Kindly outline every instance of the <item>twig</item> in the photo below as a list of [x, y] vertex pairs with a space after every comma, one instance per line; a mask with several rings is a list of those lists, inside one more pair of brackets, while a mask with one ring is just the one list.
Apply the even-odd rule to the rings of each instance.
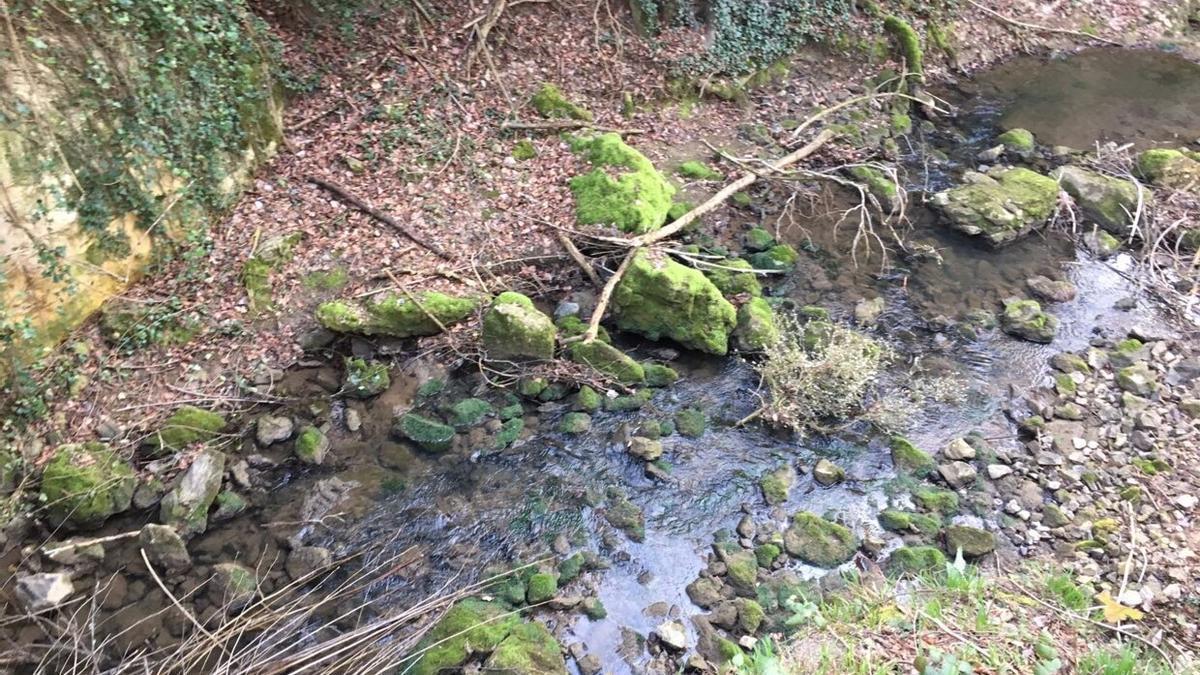
[[500, 125], [502, 130], [552, 130], [593, 129], [598, 131], [611, 132], [623, 135], [637, 135], [647, 133], [644, 129], [609, 127], [582, 120], [559, 120], [537, 121], [532, 122], [516, 120], [507, 120]]
[[1061, 34], [1092, 40], [1115, 46], [1125, 46], [1123, 43], [1106, 38], [1074, 30], [1042, 26], [1013, 19], [981, 5], [973, 0], [968, 0], [969, 4], [989, 15], [1005, 23], [1037, 32]]
[[616, 271], [609, 279], [603, 288], [589, 322], [587, 330], [579, 336], [565, 339], [564, 343], [579, 341], [586, 343], [595, 340], [598, 334], [600, 323], [606, 308], [616, 287], [628, 268], [632, 261], [641, 249], [636, 247], [630, 249]]
[[595, 271], [587, 260], [581, 253], [572, 241], [566, 235], [561, 232], [556, 231], [556, 236], [568, 253], [595, 287], [599, 288], [603, 285]]
[[389, 215], [382, 212], [351, 194], [344, 188], [334, 183], [308, 175], [307, 180], [332, 193], [340, 199], [358, 210], [391, 227], [415, 243], [444, 259], [451, 260], [451, 256], [439, 248], [427, 242]]
[[52, 556], [60, 552], [80, 548], [88, 547], [97, 544], [101, 544], [125, 539], [137, 536], [141, 530], [134, 530], [128, 532], [72, 542], [67, 543], [53, 548], [47, 548], [43, 549], [43, 553], [48, 556]]

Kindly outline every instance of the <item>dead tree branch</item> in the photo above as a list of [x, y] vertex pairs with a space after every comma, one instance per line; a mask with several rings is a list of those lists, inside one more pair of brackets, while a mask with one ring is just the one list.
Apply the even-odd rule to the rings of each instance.
[[307, 180], [327, 191], [358, 210], [389, 226], [418, 245], [434, 253], [443, 259], [451, 260], [450, 256], [438, 247], [426, 241], [389, 215], [380, 211], [374, 207], [351, 194], [344, 188], [337, 184], [314, 177], [310, 175]]

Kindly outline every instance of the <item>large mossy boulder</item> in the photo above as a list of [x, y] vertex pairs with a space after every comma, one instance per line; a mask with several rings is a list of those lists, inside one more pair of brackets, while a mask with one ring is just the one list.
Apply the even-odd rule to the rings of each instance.
[[225, 455], [219, 451], [208, 449], [196, 455], [189, 467], [178, 479], [175, 487], [164, 496], [160, 504], [160, 520], [164, 524], [173, 526], [182, 537], [203, 533], [207, 528], [208, 512], [220, 490], [225, 464]]
[[499, 360], [548, 360], [553, 359], [557, 329], [551, 318], [537, 309], [527, 296], [514, 292], [504, 292], [497, 296], [484, 314], [482, 322], [482, 342], [488, 358]]
[[1033, 342], [1047, 344], [1053, 341], [1060, 323], [1057, 318], [1043, 311], [1038, 301], [1027, 299], [1014, 298], [1004, 300], [1004, 309], [1000, 317], [1001, 330], [1010, 335]]
[[215, 439], [226, 425], [226, 419], [218, 413], [197, 408], [193, 406], [186, 405], [180, 407], [165, 420], [162, 427], [154, 434], [146, 439], [145, 446], [160, 454], [183, 450], [195, 443], [203, 443]]
[[852, 532], [844, 526], [833, 522], [809, 512], [800, 512], [794, 515], [791, 524], [784, 533], [784, 547], [788, 554], [806, 563], [820, 567], [830, 568], [845, 562], [853, 556], [858, 544]]
[[46, 506], [47, 517], [52, 524], [73, 529], [97, 528], [109, 517], [129, 508], [138, 481], [130, 465], [102, 443], [91, 442], [82, 444], [67, 444], [58, 447], [43, 472], [41, 482], [41, 494]]
[[948, 226], [965, 234], [979, 237], [992, 246], [997, 247], [1010, 243], [1043, 226], [1054, 212], [1058, 201], [1058, 183], [1053, 179], [1024, 168], [997, 169], [985, 174], [970, 172], [965, 177], [967, 184], [935, 194], [931, 202]]
[[1200, 161], [1178, 150], [1166, 149], [1152, 149], [1142, 152], [1137, 159], [1137, 168], [1140, 175], [1154, 185], [1172, 189], [1193, 189], [1200, 185]]
[[541, 623], [529, 622], [515, 625], [509, 634], [494, 649], [483, 665], [482, 672], [503, 675], [567, 675], [568, 672], [560, 644]]
[[636, 255], [614, 293], [612, 303], [613, 315], [619, 328], [656, 340], [669, 338], [688, 348], [719, 355], [727, 354], [730, 335], [737, 323], [737, 311], [723, 296], [718, 288], [700, 271], [676, 262], [665, 255], [643, 251]]
[[772, 307], [762, 297], [754, 297], [737, 309], [737, 324], [735, 335], [739, 348], [746, 351], [761, 351], [778, 341], [780, 334]]
[[666, 177], [642, 154], [628, 145], [616, 133], [608, 133], [578, 140], [573, 145], [575, 150], [582, 153], [594, 168], [589, 172], [571, 179], [569, 186], [575, 198], [577, 219], [581, 224], [612, 225], [627, 233], [645, 233], [663, 226], [671, 207], [675, 189]]
[[[1138, 187], [1131, 181], [1109, 176], [1076, 166], [1065, 166], [1052, 175], [1059, 180], [1064, 189], [1076, 202], [1086, 219], [1097, 224], [1105, 231], [1118, 236], [1127, 236], [1133, 223], [1133, 215], [1138, 211], [1139, 193]], [[1143, 200], [1151, 197], [1149, 191], [1144, 191]]]
[[574, 342], [569, 345], [568, 353], [572, 361], [585, 364], [600, 372], [613, 377], [625, 384], [636, 384], [644, 381], [646, 376], [645, 367], [618, 349], [597, 339], [590, 342]]
[[316, 309], [316, 318], [321, 325], [335, 332], [403, 338], [438, 334], [443, 327], [459, 322], [471, 315], [479, 304], [479, 299], [468, 297], [455, 297], [434, 291], [426, 291], [410, 298], [404, 295], [386, 294], [360, 301], [350, 299], [336, 300], [323, 303]]
[[473, 656], [491, 653], [520, 623], [520, 619], [499, 602], [488, 602], [473, 598], [468, 598], [457, 602], [417, 644], [416, 651], [424, 651], [415, 662], [407, 661], [403, 664], [412, 675], [435, 675], [456, 670]]

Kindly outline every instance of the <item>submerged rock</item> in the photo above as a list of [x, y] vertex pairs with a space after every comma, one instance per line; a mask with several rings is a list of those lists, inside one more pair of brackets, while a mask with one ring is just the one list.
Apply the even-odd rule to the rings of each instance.
[[577, 220], [583, 224], [615, 226], [626, 233], [645, 233], [663, 226], [671, 206], [676, 187], [641, 153], [624, 142], [618, 134], [607, 133], [577, 140], [572, 148], [582, 153], [595, 168], [589, 172], [571, 179], [569, 186], [575, 198]]
[[1043, 226], [1056, 209], [1059, 184], [1053, 179], [1024, 168], [996, 169], [986, 174], [968, 173], [965, 178], [968, 184], [935, 194], [930, 202], [950, 227], [971, 236], [978, 236], [991, 245], [998, 247], [1012, 242]]
[[760, 487], [768, 505], [778, 505], [787, 501], [789, 491], [796, 478], [795, 469], [788, 464], [763, 475], [760, 480]]
[[[1128, 236], [1139, 201], [1139, 189], [1133, 182], [1074, 166], [1067, 166], [1059, 169], [1052, 176], [1060, 181], [1064, 189], [1073, 198], [1087, 220], [1098, 225], [1106, 232], [1119, 236]], [[1142, 200], [1149, 200], [1152, 195], [1147, 191], [1143, 191]]]
[[1004, 310], [1000, 317], [1000, 324], [1003, 331], [1008, 334], [1030, 341], [1040, 343], [1050, 343], [1056, 335], [1059, 323], [1057, 318], [1042, 311], [1040, 304], [1034, 300], [1024, 300], [1015, 297], [1004, 300]]
[[227, 562], [218, 564], [213, 567], [213, 575], [208, 587], [208, 597], [213, 604], [224, 609], [228, 613], [237, 612], [249, 605], [258, 596], [258, 580], [254, 571], [248, 567], [239, 563]]
[[918, 448], [909, 440], [901, 436], [895, 436], [890, 441], [891, 454], [894, 465], [898, 471], [909, 472], [919, 477], [929, 474], [935, 467], [935, 462], [929, 454]]
[[831, 486], [841, 482], [845, 479], [845, 470], [835, 464], [827, 459], [822, 458], [816, 464], [813, 470], [813, 476], [817, 483], [823, 486]]
[[805, 562], [820, 567], [834, 567], [850, 559], [857, 547], [857, 542], [852, 532], [847, 528], [809, 512], [801, 512], [793, 516], [792, 523], [784, 533], [784, 547], [788, 554]]
[[1077, 290], [1075, 285], [1068, 281], [1062, 280], [1054, 280], [1044, 276], [1038, 275], [1026, 280], [1026, 285], [1034, 296], [1042, 300], [1052, 302], [1067, 302], [1076, 298]]
[[754, 297], [737, 309], [737, 327], [734, 334], [739, 348], [745, 351], [761, 351], [778, 341], [780, 334], [775, 319], [775, 314], [770, 305], [762, 297]]
[[307, 464], [318, 465], [323, 464], [330, 448], [331, 444], [327, 436], [318, 428], [310, 425], [304, 428], [297, 437], [294, 450], [298, 459]]
[[589, 366], [600, 372], [613, 377], [625, 384], [636, 384], [645, 380], [646, 374], [643, 366], [620, 350], [598, 339], [590, 342], [573, 342], [568, 347], [568, 354], [572, 360]]
[[721, 355], [727, 353], [729, 337], [737, 322], [737, 312], [710, 280], [700, 271], [683, 265], [662, 254], [639, 252], [615, 290], [612, 303], [616, 324], [622, 329], [637, 333], [654, 340], [669, 338], [691, 349]]
[[568, 671], [562, 653], [560, 644], [542, 624], [535, 622], [529, 622], [515, 625], [507, 636], [497, 645], [483, 665], [482, 672], [501, 674], [522, 675], [567, 675]]
[[256, 421], [256, 440], [260, 446], [266, 447], [274, 443], [286, 440], [291, 437], [294, 431], [294, 422], [290, 417], [266, 414], [259, 417]]
[[505, 292], [498, 295], [484, 314], [482, 322], [482, 342], [488, 358], [502, 360], [523, 360], [527, 359], [548, 360], [553, 358], [557, 330], [551, 318], [537, 309], [529, 298], [519, 293]]
[[184, 537], [202, 533], [206, 530], [208, 511], [220, 489], [225, 463], [225, 454], [209, 449], [198, 454], [189, 467], [179, 479], [177, 485], [163, 497], [160, 506], [160, 519], [164, 524], [171, 525]]
[[453, 427], [414, 413], [406, 413], [397, 419], [393, 428], [394, 433], [415, 443], [423, 449], [433, 452], [443, 452], [451, 448], [455, 432]]
[[41, 494], [46, 505], [46, 514], [51, 523], [71, 529], [93, 528], [101, 525], [109, 517], [128, 509], [137, 486], [137, 480], [132, 468], [106, 445], [95, 442], [81, 444], [67, 444], [58, 447], [43, 472], [41, 483]]
[[405, 295], [385, 294], [360, 302], [355, 300], [338, 300], [322, 303], [316, 311], [316, 318], [321, 325], [335, 332], [403, 338], [438, 334], [445, 327], [461, 321], [471, 315], [479, 304], [479, 299], [454, 297], [435, 291], [427, 291], [415, 295], [411, 298]]
[[342, 391], [348, 396], [361, 399], [366, 399], [382, 393], [390, 386], [390, 375], [386, 364], [359, 358], [347, 358], [344, 362], [344, 373], [342, 385]]
[[184, 572], [191, 568], [192, 561], [183, 539], [174, 528], [168, 525], [149, 523], [143, 527], [139, 534], [139, 545], [145, 552], [150, 562], [160, 569], [172, 574]]

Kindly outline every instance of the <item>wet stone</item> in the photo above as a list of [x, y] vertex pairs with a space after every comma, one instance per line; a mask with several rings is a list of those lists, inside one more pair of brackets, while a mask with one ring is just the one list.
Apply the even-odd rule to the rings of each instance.
[[964, 438], [959, 438], [950, 442], [943, 452], [943, 456], [947, 459], [957, 461], [974, 459], [976, 456], [976, 450]]
[[294, 429], [294, 421], [288, 416], [264, 415], [257, 418], [255, 437], [258, 444], [264, 447], [286, 440], [292, 436]]
[[961, 461], [952, 461], [954, 462], [944, 463], [939, 465], [938, 470], [943, 479], [953, 488], [958, 489], [965, 487], [973, 483], [977, 475], [977, 473], [973, 466]]
[[822, 458], [816, 464], [813, 470], [813, 476], [817, 483], [823, 486], [831, 486], [841, 482], [845, 479], [845, 470], [826, 459]]

